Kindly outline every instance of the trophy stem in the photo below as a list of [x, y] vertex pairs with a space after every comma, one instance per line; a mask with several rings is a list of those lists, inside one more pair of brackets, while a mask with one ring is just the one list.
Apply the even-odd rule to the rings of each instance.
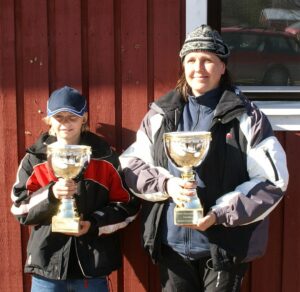
[[73, 198], [65, 198], [63, 199], [62, 199], [59, 207], [59, 211], [56, 216], [52, 217], [52, 231], [55, 232], [63, 232], [74, 233], [78, 233], [80, 228], [80, 219], [77, 212], [76, 208], [75, 199]]
[[183, 170], [181, 174], [181, 178], [185, 180], [186, 181], [195, 181], [195, 177], [194, 172], [192, 168], [183, 168]]
[[[194, 190], [194, 194], [191, 198], [191, 201], [186, 203], [184, 207], [181, 207], [177, 206], [174, 210], [174, 221], [175, 225], [193, 225], [197, 224], [198, 220], [203, 217], [203, 208], [197, 195], [197, 192], [195, 188]], [[187, 181], [191, 182], [195, 181], [195, 173], [191, 167], [183, 167], [181, 174], [181, 178]]]

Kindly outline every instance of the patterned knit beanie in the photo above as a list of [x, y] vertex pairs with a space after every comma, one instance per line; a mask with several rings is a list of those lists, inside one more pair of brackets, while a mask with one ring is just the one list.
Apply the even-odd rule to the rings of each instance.
[[226, 61], [230, 53], [228, 46], [224, 43], [220, 35], [217, 31], [212, 29], [209, 25], [202, 25], [196, 29], [188, 34], [180, 52], [179, 55], [182, 61], [186, 55], [192, 52], [199, 51], [205, 51], [215, 53], [222, 61]]

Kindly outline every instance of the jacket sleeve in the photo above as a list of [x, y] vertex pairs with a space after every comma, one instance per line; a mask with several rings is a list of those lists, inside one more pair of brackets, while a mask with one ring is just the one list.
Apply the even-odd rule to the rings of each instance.
[[140, 204], [139, 200], [132, 195], [125, 184], [119, 161], [116, 154], [114, 152], [110, 158], [111, 162], [106, 163], [108, 180], [109, 202], [107, 205], [91, 214], [88, 219], [92, 225], [91, 229], [96, 230], [96, 234], [99, 236], [103, 234], [110, 234], [115, 232], [120, 229], [124, 228], [136, 218], [140, 208]]
[[272, 210], [276, 207], [281, 200], [287, 188], [289, 176], [288, 173], [285, 152], [277, 139], [274, 135], [270, 124], [267, 118], [261, 111], [254, 107], [251, 114], [244, 114], [240, 120], [240, 127], [247, 140], [247, 169], [250, 179], [242, 184], [237, 186], [235, 190], [229, 193], [225, 194], [217, 200], [216, 204], [212, 209], [217, 216], [217, 222], [226, 226], [234, 226], [248, 224], [262, 220], [269, 215]]
[[156, 113], [151, 109], [144, 118], [137, 133], [136, 140], [120, 157], [121, 164], [124, 171], [125, 180], [131, 191], [137, 196], [142, 199], [150, 201], [160, 201], [168, 199], [169, 196], [164, 192], [164, 186], [166, 179], [171, 177], [171, 175], [165, 168], [154, 166], [153, 153], [153, 143], [156, 132], [160, 128], [162, 120], [162, 115]]
[[13, 186], [11, 196], [13, 203], [11, 210], [12, 213], [22, 225], [33, 225], [40, 224], [44, 222], [49, 222], [57, 209], [59, 201], [52, 195], [51, 187], [53, 183], [46, 179], [46, 177], [42, 169], [46, 170], [46, 162], [38, 165], [32, 165], [31, 158], [32, 158], [31, 154], [26, 154], [21, 162], [17, 171], [16, 181]]

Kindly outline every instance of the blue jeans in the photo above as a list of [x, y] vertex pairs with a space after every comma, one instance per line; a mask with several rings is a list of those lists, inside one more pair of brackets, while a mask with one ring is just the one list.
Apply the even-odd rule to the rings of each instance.
[[108, 292], [108, 285], [107, 280], [105, 277], [89, 279], [65, 280], [54, 280], [45, 278], [40, 276], [34, 275], [32, 278], [31, 292]]

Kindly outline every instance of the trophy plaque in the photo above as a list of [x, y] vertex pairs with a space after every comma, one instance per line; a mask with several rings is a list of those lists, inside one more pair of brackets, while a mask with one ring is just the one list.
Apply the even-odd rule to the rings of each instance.
[[[175, 167], [181, 171], [181, 177], [187, 181], [195, 181], [195, 177], [193, 168], [199, 166], [204, 159], [209, 149], [211, 138], [211, 133], [203, 131], [201, 132], [175, 132], [165, 133], [163, 137], [165, 151], [168, 158]], [[174, 225], [195, 225], [199, 219], [203, 217], [203, 208], [197, 195], [196, 190], [194, 190], [195, 194], [191, 198], [190, 202], [183, 202], [183, 206], [176, 206], [174, 210]]]
[[[63, 145], [55, 143], [47, 146], [47, 156], [49, 165], [58, 179], [60, 177], [66, 180], [75, 179], [87, 166], [89, 162], [91, 153], [91, 147], [82, 145]], [[55, 216], [52, 217], [52, 232], [73, 233], [78, 233], [80, 229], [80, 218], [77, 212], [74, 198], [63, 198], [61, 200], [58, 212]]]

